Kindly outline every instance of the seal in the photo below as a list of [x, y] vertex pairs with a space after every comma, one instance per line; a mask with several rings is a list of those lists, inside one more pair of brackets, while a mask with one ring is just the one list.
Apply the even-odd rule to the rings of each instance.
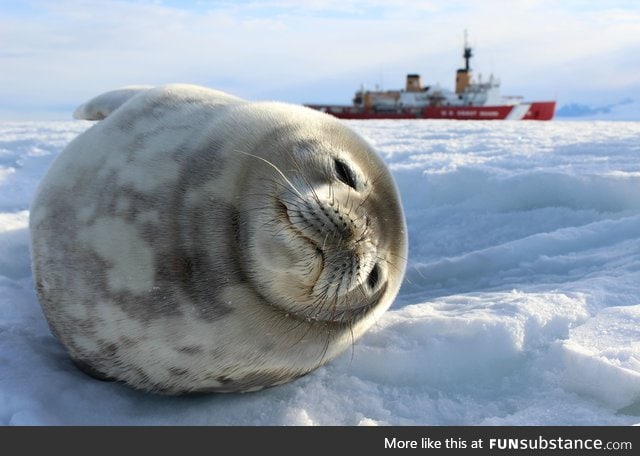
[[407, 232], [397, 188], [384, 162], [366, 141], [334, 117], [300, 106], [274, 102], [249, 102], [221, 92], [193, 85], [173, 84], [159, 87], [130, 87], [103, 94], [76, 109], [75, 118], [101, 120], [70, 142], [53, 163], [39, 185], [30, 212], [32, 263], [36, 290], [49, 326], [79, 368], [98, 378], [121, 381], [137, 389], [166, 394], [251, 391], [286, 383], [311, 371], [349, 348], [388, 308], [399, 290], [406, 268]]

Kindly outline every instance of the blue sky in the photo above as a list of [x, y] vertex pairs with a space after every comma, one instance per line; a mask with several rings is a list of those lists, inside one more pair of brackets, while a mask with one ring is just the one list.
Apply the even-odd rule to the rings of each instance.
[[275, 99], [293, 102], [319, 102], [350, 103], [354, 91], [362, 84], [368, 87], [400, 88], [407, 73], [420, 73], [426, 83], [453, 87], [455, 71], [462, 63], [463, 32], [466, 28], [475, 53], [471, 68], [486, 78], [492, 73], [501, 80], [503, 93], [532, 99], [557, 99], [559, 103], [610, 104], [626, 98], [640, 99], [640, 1], [517, 0], [454, 0], [442, 1], [378, 0], [156, 1], [56, 0], [26, 1], [0, 0], [0, 118], [68, 118], [74, 107], [93, 95], [124, 85], [187, 82], [211, 86], [250, 99]]

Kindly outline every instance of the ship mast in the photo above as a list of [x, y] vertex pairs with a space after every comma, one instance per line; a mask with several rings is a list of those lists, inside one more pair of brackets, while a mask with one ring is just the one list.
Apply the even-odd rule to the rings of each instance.
[[456, 77], [456, 93], [461, 97], [464, 92], [471, 84], [471, 77], [470, 60], [472, 56], [472, 48], [468, 44], [467, 33], [467, 29], [464, 32], [464, 46], [463, 57], [465, 60], [465, 67], [457, 70]]
[[465, 28], [464, 35], [464, 49], [463, 56], [465, 60], [465, 71], [468, 72], [470, 71], [470, 67], [469, 63], [472, 56], [472, 48], [468, 46], [467, 34], [467, 30]]

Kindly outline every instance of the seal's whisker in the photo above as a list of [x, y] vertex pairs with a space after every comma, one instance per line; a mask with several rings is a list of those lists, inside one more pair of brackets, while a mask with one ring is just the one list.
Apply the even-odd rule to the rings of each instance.
[[332, 207], [336, 204], [335, 197], [335, 192], [333, 183], [332, 182], [329, 186], [329, 192], [331, 203], [330, 201], [330, 206]]
[[297, 175], [303, 180], [306, 185], [306, 187], [311, 193], [313, 198], [320, 204], [320, 199], [316, 189], [307, 176], [307, 174], [301, 164], [299, 160], [297, 155], [290, 152], [289, 155]]
[[407, 262], [408, 260], [406, 256], [397, 253], [391, 252], [387, 252], [390, 257], [393, 257], [398, 259], [402, 261], [403, 262]]
[[385, 176], [385, 172], [384, 170], [380, 170], [380, 172], [372, 179], [371, 180], [371, 185], [374, 186], [379, 180], [384, 178]]
[[236, 150], [236, 152], [258, 159], [264, 162], [274, 168], [280, 175], [289, 185], [294, 192], [299, 196], [304, 199], [302, 195], [280, 169], [274, 164], [268, 160], [264, 158], [244, 151]]

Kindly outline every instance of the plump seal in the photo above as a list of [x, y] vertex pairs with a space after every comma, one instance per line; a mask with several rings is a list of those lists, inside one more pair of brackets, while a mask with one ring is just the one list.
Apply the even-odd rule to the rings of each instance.
[[76, 110], [75, 117], [100, 121], [73, 140], [54, 162], [39, 186], [30, 213], [32, 263], [37, 293], [50, 327], [78, 366], [97, 377], [122, 381], [138, 389], [163, 393], [252, 391], [281, 384], [308, 373], [345, 350], [389, 307], [400, 287], [406, 266], [407, 234], [400, 198], [389, 171], [370, 145], [335, 118], [303, 107], [273, 102], [248, 102], [215, 90], [187, 85], [169, 85], [155, 88], [133, 87], [102, 94]]

